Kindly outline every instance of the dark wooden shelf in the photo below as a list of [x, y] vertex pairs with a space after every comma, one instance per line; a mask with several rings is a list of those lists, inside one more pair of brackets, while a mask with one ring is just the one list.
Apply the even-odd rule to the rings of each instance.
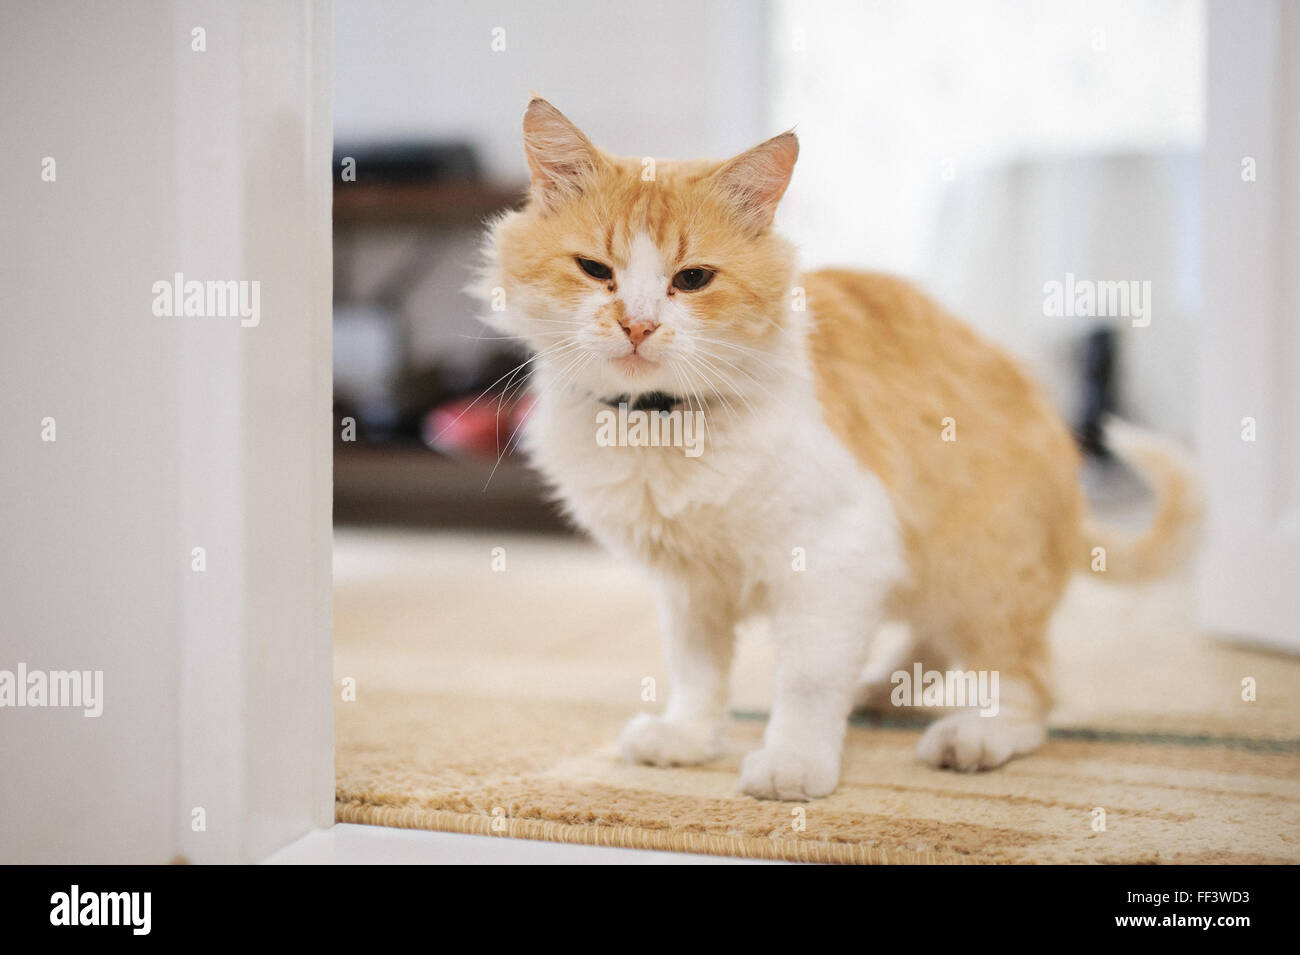
[[403, 524], [429, 527], [570, 532], [556, 505], [550, 501], [541, 480], [518, 458], [506, 457], [493, 473], [494, 459], [451, 459], [416, 445], [373, 445], [336, 443], [334, 457], [334, 519], [336, 524]]
[[510, 188], [469, 183], [429, 185], [378, 184], [369, 186], [354, 182], [338, 182], [334, 188], [333, 216], [335, 226], [350, 227], [361, 225], [422, 224], [426, 225], [473, 224], [523, 201], [527, 187]]

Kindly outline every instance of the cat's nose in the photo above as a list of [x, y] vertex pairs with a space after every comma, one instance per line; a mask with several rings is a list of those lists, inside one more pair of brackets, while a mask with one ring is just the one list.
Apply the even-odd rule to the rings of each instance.
[[660, 323], [656, 320], [646, 319], [629, 319], [625, 317], [620, 323], [625, 333], [635, 348], [637, 347], [659, 327]]

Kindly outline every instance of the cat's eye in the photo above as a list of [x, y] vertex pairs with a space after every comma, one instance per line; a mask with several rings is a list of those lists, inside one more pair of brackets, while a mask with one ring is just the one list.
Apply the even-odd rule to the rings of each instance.
[[575, 257], [578, 265], [587, 275], [595, 279], [604, 281], [612, 278], [613, 272], [610, 267], [594, 260], [588, 259], [581, 257]]
[[674, 288], [684, 291], [697, 291], [708, 285], [715, 275], [715, 270], [699, 267], [693, 267], [681, 270], [674, 275], [672, 282]]

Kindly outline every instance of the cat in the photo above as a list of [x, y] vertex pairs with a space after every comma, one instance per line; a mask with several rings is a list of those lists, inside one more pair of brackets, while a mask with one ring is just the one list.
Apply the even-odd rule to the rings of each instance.
[[[529, 345], [535, 405], [522, 440], [575, 523], [640, 568], [639, 584], [655, 594], [671, 684], [663, 715], [638, 714], [621, 733], [618, 750], [629, 761], [664, 766], [701, 764], [723, 753], [729, 667], [737, 623], [758, 614], [768, 618], [777, 658], [772, 708], [761, 747], [743, 758], [738, 788], [761, 799], [804, 800], [826, 796], [837, 787], [847, 720], [856, 703], [878, 696], [891, 668], [863, 673], [873, 635], [886, 620], [906, 621], [915, 640], [905, 659], [993, 672], [999, 676], [996, 716], [963, 709], [932, 722], [919, 740], [918, 756], [934, 767], [989, 770], [1042, 745], [1051, 697], [1045, 628], [1071, 573], [1091, 566], [1103, 547], [1107, 578], [1137, 578], [1158, 572], [1182, 553], [1198, 507], [1192, 475], [1174, 445], [1117, 421], [1107, 431], [1112, 448], [1145, 472], [1158, 491], [1157, 516], [1146, 534], [1127, 538], [1088, 521], [1078, 480], [1079, 456], [1069, 431], [1019, 365], [900, 278], [839, 268], [797, 274], [795, 248], [772, 227], [799, 153], [794, 132], [785, 132], [729, 160], [656, 161], [616, 157], [599, 149], [551, 103], [534, 97], [525, 113], [522, 132], [532, 186], [525, 204], [489, 224], [480, 293], [495, 300], [486, 321]], [[691, 457], [669, 444], [597, 441], [598, 419], [617, 406], [621, 413], [696, 414], [703, 419], [704, 452]]]

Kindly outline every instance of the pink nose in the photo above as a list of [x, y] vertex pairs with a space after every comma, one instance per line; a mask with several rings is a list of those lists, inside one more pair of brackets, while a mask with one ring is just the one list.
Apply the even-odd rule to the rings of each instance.
[[646, 319], [628, 319], [624, 318], [620, 323], [625, 333], [635, 348], [637, 347], [659, 327], [659, 322]]

